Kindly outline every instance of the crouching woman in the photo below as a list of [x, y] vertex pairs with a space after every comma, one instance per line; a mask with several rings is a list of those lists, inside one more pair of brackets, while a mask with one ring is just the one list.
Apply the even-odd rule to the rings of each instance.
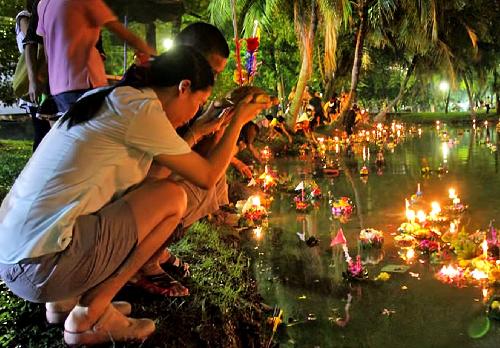
[[64, 339], [69, 344], [95, 344], [111, 341], [142, 340], [156, 329], [152, 319], [129, 319], [130, 305], [126, 303], [112, 303], [112, 299], [128, 280], [147, 263], [155, 264], [164, 251], [162, 247], [180, 221], [186, 208], [186, 194], [182, 188], [168, 179], [143, 183], [153, 159], [200, 187], [209, 188], [224, 174], [241, 127], [267, 105], [252, 103], [249, 97], [237, 106], [233, 117], [213, 155], [206, 159], [193, 152], [185, 141], [176, 134], [175, 128], [190, 120], [210, 95], [214, 80], [211, 68], [202, 56], [188, 48], [180, 46], [156, 58], [140, 80], [133, 73], [118, 85], [88, 92], [52, 128], [18, 178], [0, 208], [0, 276], [13, 293], [29, 301], [46, 303], [47, 318], [53, 322], [64, 322]]

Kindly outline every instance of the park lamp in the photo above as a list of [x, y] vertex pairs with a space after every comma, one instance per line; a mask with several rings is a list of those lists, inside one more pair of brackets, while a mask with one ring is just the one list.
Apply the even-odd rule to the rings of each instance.
[[448, 82], [446, 81], [441, 81], [439, 85], [439, 87], [440, 91], [445, 92], [449, 90], [450, 86]]
[[174, 43], [174, 41], [170, 38], [165, 38], [163, 41], [163, 46], [166, 51], [167, 51], [171, 48], [173, 47]]

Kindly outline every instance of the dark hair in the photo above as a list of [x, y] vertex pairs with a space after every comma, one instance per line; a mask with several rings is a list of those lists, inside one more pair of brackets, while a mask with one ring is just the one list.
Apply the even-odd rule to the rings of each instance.
[[62, 117], [61, 124], [68, 120], [68, 129], [77, 124], [85, 122], [93, 118], [100, 108], [105, 98], [117, 87], [130, 86], [135, 88], [152, 87], [168, 87], [177, 85], [183, 80], [191, 80], [190, 91], [204, 90], [214, 85], [214, 75], [206, 59], [199, 53], [195, 50], [187, 46], [177, 46], [154, 58], [148, 66], [140, 66], [132, 65], [127, 71], [121, 81], [115, 85], [99, 89], [92, 92], [79, 99]]
[[278, 122], [281, 123], [285, 122], [285, 118], [282, 116], [278, 116]]
[[189, 25], [182, 30], [174, 39], [175, 44], [185, 45], [193, 47], [206, 57], [211, 54], [216, 54], [225, 58], [229, 58], [229, 47], [226, 40], [220, 30], [216, 27], [210, 24], [202, 22], [198, 22]]
[[272, 121], [273, 119], [273, 115], [271, 114], [266, 114], [265, 117], [267, 120]]
[[37, 0], [26, 0], [25, 3], [25, 9], [31, 13], [36, 5], [37, 5], [39, 1]]
[[248, 121], [242, 128], [239, 136], [238, 143], [242, 141], [247, 145], [250, 145], [254, 143], [256, 137], [259, 133], [259, 129], [258, 125], [251, 121]]

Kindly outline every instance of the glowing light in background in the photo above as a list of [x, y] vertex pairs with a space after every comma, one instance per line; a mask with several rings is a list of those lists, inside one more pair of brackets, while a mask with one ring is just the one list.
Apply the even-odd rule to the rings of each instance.
[[162, 43], [164, 48], [164, 49], [168, 51], [169, 49], [173, 47], [174, 41], [170, 38], [165, 38]]

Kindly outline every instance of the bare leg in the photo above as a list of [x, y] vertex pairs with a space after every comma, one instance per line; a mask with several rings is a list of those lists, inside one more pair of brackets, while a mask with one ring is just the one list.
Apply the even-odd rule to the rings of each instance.
[[138, 245], [114, 275], [82, 295], [78, 305], [73, 309], [65, 323], [65, 330], [72, 332], [80, 332], [90, 329], [95, 322], [99, 319], [115, 295], [124, 285], [164, 244], [180, 221], [186, 209], [186, 195], [183, 189], [173, 182], [166, 180], [159, 180], [154, 182], [146, 183], [124, 197], [131, 207], [138, 228]]

